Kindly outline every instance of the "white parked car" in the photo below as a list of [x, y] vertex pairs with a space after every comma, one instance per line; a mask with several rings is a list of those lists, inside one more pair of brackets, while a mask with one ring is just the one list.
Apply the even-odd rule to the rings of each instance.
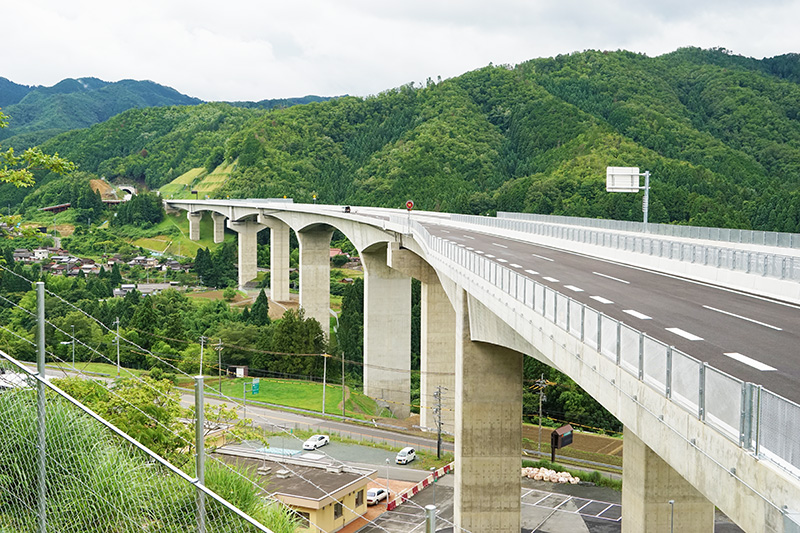
[[372, 488], [367, 490], [367, 505], [374, 505], [385, 499], [388, 499], [389, 493], [386, 489], [380, 488]]
[[401, 450], [396, 456], [395, 460], [397, 464], [407, 464], [415, 459], [415, 450], [411, 447], [406, 447]]
[[304, 442], [303, 447], [304, 450], [314, 450], [329, 443], [329, 437], [325, 435], [314, 435]]

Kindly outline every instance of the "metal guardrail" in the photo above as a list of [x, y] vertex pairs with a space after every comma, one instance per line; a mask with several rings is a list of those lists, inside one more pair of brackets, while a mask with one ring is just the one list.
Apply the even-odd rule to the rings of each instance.
[[452, 242], [433, 236], [419, 223], [400, 216], [392, 215], [390, 221], [413, 233], [429, 254], [436, 254], [490, 283], [519, 302], [596, 350], [611, 361], [755, 456], [770, 461], [800, 479], [800, 405], [752, 383], [746, 382], [720, 371], [693, 357], [552, 289]]
[[[658, 257], [742, 272], [757, 274], [765, 277], [800, 281], [800, 259], [787, 255], [750, 251], [727, 247], [677, 241], [652, 236], [652, 232], [640, 235], [630, 235], [609, 231], [612, 228], [596, 229], [588, 227], [565, 225], [557, 219], [570, 217], [551, 217], [555, 220], [522, 220], [515, 218], [500, 218], [465, 215], [452, 215], [451, 220], [511, 231], [515, 231], [606, 247]], [[800, 242], [800, 237], [793, 234], [779, 234], [793, 236], [791, 242]], [[634, 225], [638, 223], [622, 223], [618, 221], [603, 221], [599, 222], [615, 222]], [[593, 219], [575, 219], [592, 221]]]
[[[750, 244], [800, 249], [800, 234], [794, 233], [759, 231], [724, 228], [715, 228], [648, 223], [647, 227], [650, 234], [676, 237], [717, 241], [733, 243]], [[524, 213], [498, 212], [497, 218], [537, 222], [542, 223], [557, 224], [588, 227], [615, 231], [638, 232], [645, 233], [644, 224], [640, 222], [614, 220]]]

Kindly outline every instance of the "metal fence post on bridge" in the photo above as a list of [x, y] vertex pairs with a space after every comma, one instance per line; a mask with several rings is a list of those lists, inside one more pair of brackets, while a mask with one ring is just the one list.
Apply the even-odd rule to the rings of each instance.
[[665, 390], [666, 398], [671, 399], [672, 395], [672, 367], [673, 347], [668, 345], [666, 355], [666, 367]]
[[638, 369], [638, 376], [639, 380], [642, 380], [644, 376], [644, 333], [639, 332], [639, 346]]
[[707, 363], [703, 362], [699, 369], [699, 383], [698, 406], [698, 417], [701, 421], [705, 421], [705, 385], [706, 371]]
[[38, 457], [38, 527], [39, 533], [46, 533], [46, 428], [45, 369], [45, 286], [44, 282], [36, 282], [37, 298], [37, 402]]

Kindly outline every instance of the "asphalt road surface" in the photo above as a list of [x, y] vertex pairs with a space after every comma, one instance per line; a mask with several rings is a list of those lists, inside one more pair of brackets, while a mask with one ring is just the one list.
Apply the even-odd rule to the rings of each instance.
[[800, 403], [800, 324], [800, 306], [582, 255], [487, 234], [424, 223], [431, 234], [445, 239], [568, 296], [742, 380], [759, 384], [793, 401]]

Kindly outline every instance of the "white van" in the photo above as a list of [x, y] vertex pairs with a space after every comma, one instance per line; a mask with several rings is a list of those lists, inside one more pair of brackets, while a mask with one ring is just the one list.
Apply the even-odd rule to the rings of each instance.
[[407, 464], [415, 459], [415, 452], [414, 448], [410, 447], [406, 447], [401, 450], [396, 456], [395, 460], [397, 464]]

